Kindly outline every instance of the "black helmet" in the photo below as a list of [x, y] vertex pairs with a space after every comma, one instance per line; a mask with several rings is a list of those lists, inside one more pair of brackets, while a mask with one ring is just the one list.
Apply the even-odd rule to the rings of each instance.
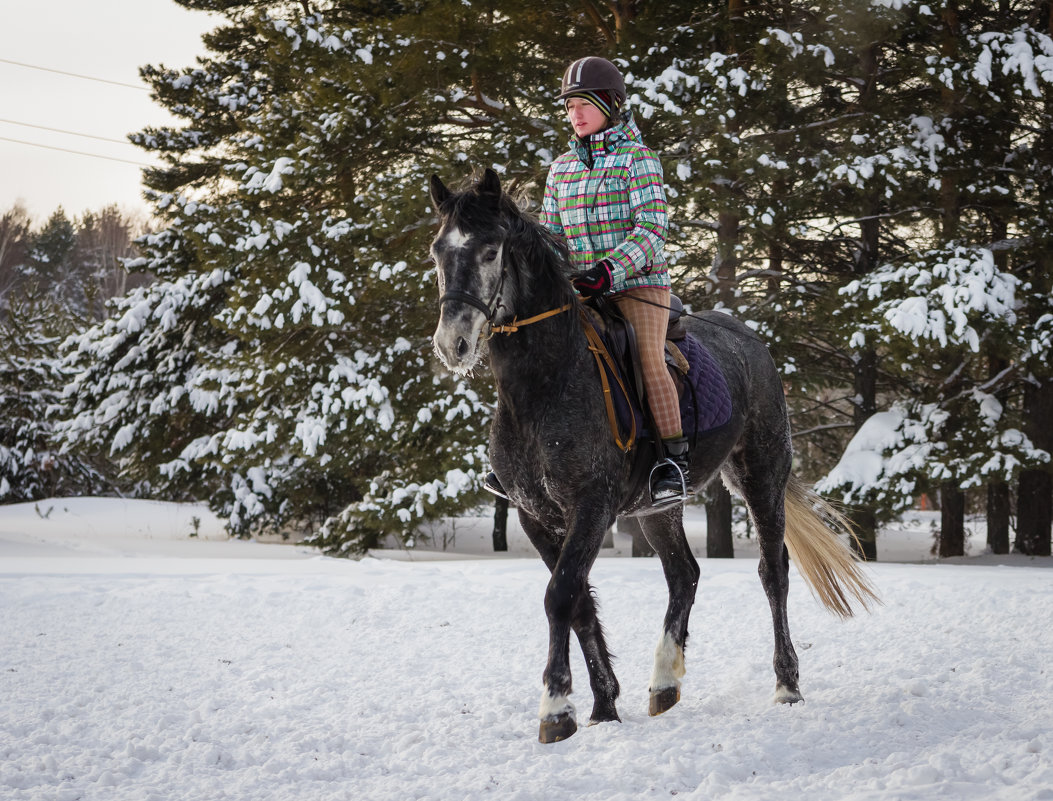
[[603, 91], [611, 92], [616, 99], [615, 105], [618, 106], [626, 100], [626, 90], [624, 80], [616, 65], [602, 57], [586, 57], [577, 60], [568, 67], [562, 78], [561, 91], [557, 99], [562, 100], [577, 93]]

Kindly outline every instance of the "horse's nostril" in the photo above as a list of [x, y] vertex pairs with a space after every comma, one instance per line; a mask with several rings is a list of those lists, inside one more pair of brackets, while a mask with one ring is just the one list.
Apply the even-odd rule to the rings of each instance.
[[468, 352], [469, 348], [469, 343], [463, 338], [458, 338], [456, 350], [458, 358], [463, 359]]

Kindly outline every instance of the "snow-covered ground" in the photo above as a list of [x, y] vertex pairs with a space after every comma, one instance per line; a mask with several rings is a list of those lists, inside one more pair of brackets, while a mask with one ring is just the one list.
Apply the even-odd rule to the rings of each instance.
[[[379, 801], [493, 799], [801, 799], [840, 801], [960, 799], [1053, 800], [1053, 572], [1049, 561], [984, 557], [981, 533], [958, 564], [924, 564], [931, 541], [926, 518], [884, 531], [878, 547], [886, 560], [870, 567], [885, 604], [844, 624], [823, 612], [794, 573], [789, 607], [806, 703], [792, 707], [772, 705], [771, 624], [749, 542], [738, 542], [736, 560], [703, 560], [681, 703], [661, 718], [647, 717], [647, 684], [665, 602], [664, 581], [656, 559], [601, 558], [592, 571], [622, 687], [621, 722], [582, 729], [566, 743], [537, 744], [537, 710], [548, 635], [541, 602], [547, 573], [512, 526], [509, 558], [479, 558], [489, 538], [489, 521], [462, 520], [437, 535], [461, 553], [434, 558], [329, 559], [297, 546], [227, 541], [216, 518], [200, 508], [142, 502], [70, 499], [0, 508], [0, 799], [210, 801], [257, 799]], [[584, 666], [575, 650], [576, 703], [583, 717], [592, 706]], [[693, 510], [688, 529], [704, 549], [704, 517]], [[628, 550], [628, 539], [617, 535], [606, 557]]]

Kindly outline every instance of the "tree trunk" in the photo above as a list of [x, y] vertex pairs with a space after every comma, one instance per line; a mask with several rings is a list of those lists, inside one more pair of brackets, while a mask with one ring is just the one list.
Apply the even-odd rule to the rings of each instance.
[[495, 552], [504, 552], [508, 550], [507, 537], [507, 521], [509, 506], [508, 499], [497, 497], [495, 501], [494, 525], [492, 534], [493, 544], [493, 548]]
[[[869, 345], [853, 354], [853, 387], [854, 391], [853, 420], [854, 432], [858, 432], [864, 424], [877, 410], [878, 357], [874, 347]], [[863, 199], [860, 227], [859, 257], [855, 267], [856, 276], [862, 277], [870, 274], [876, 270], [880, 260], [880, 246], [882, 199], [879, 191], [875, 189], [867, 192]], [[870, 561], [877, 560], [876, 531], [876, 515], [873, 509], [855, 507], [849, 511], [849, 516], [855, 526], [857, 542], [853, 538], [852, 547], [859, 556]], [[860, 68], [863, 79], [859, 102], [861, 108], [869, 115], [876, 114], [874, 106], [877, 96], [880, 61], [880, 50], [876, 44], [863, 49], [860, 54]]]
[[734, 558], [734, 553], [732, 530], [732, 502], [730, 494], [722, 482], [714, 481], [707, 490], [706, 516], [707, 524], [707, 558]]
[[948, 483], [941, 486], [940, 494], [941, 498], [941, 530], [939, 535], [937, 552], [940, 558], [958, 556], [963, 556], [965, 552], [964, 520], [965, 516], [965, 494], [959, 489], [957, 485]]
[[[877, 381], [877, 353], [872, 347], [868, 347], [857, 353], [853, 368], [853, 382], [856, 401], [853, 410], [854, 431], [858, 432], [866, 421], [876, 413]], [[855, 528], [856, 537], [852, 539], [852, 548], [862, 558], [868, 561], [877, 561], [876, 530], [876, 515], [873, 509], [854, 507], [849, 512], [849, 516]], [[876, 225], [873, 231], [864, 230], [864, 242], [869, 242], [874, 248], [876, 262], [877, 232]]]
[[1008, 485], [1000, 481], [992, 481], [987, 486], [987, 504], [986, 509], [987, 531], [987, 543], [992, 553], [1000, 555], [1009, 553], [1010, 494]]
[[[987, 525], [987, 545], [991, 552], [998, 555], [1008, 554], [1010, 546], [1009, 534], [1011, 510], [1011, 500], [1009, 484], [997, 478], [992, 478], [987, 485], [986, 521]], [[988, 374], [989, 381], [996, 381], [1010, 365], [1000, 352], [996, 344], [986, 343]], [[991, 242], [999, 243], [1009, 239], [1008, 218], [1012, 211], [1000, 209], [991, 214]], [[1011, 270], [1009, 249], [1002, 247], [997, 247], [993, 256], [996, 267], [1000, 272], [1007, 273]], [[1002, 385], [994, 387], [994, 394], [1005, 410], [1011, 403], [1009, 392], [1003, 381]], [[1011, 153], [1010, 132], [1006, 130], [999, 145], [999, 153]]]
[[873, 510], [856, 507], [849, 511], [848, 516], [853, 526], [856, 536], [850, 539], [850, 545], [854, 553], [860, 558], [866, 561], [877, 561], [876, 534], [876, 516]]
[[1053, 480], [1047, 472], [1033, 469], [1021, 472], [1018, 481], [1018, 522], [1014, 547], [1020, 553], [1036, 556], [1051, 556], [1051, 520], [1053, 520]]
[[632, 542], [631, 553], [632, 557], [647, 557], [654, 556], [656, 552], [646, 538], [641, 525], [638, 519], [633, 517], [619, 517], [617, 524], [620, 532], [630, 534], [632, 538]]
[[[738, 253], [740, 218], [736, 212], [729, 210], [718, 212], [718, 231], [716, 253], [711, 279], [714, 283], [716, 297], [726, 308], [734, 308], [735, 289], [738, 260]], [[733, 178], [729, 175], [727, 179], [729, 184], [733, 182]], [[731, 198], [727, 197], [727, 202], [731, 203]]]
[[[1017, 551], [1030, 555], [1051, 556], [1051, 533], [1053, 529], [1053, 477], [1048, 466], [1044, 468], [1023, 470], [1019, 476], [1017, 500], [1017, 532], [1014, 545]], [[1025, 387], [1023, 416], [1027, 423], [1025, 429], [1034, 446], [1050, 452], [1053, 448], [1053, 379], [1046, 378], [1037, 382], [1029, 382]]]
[[[963, 556], [965, 552], [964, 518], [965, 514], [965, 496], [957, 482], [947, 482], [941, 485], [941, 526], [938, 551], [939, 557]], [[961, 201], [960, 178], [957, 170], [946, 166], [941, 169], [940, 181], [942, 238], [944, 243], [952, 244], [959, 238], [961, 226]], [[946, 0], [942, 12], [943, 24], [941, 46], [941, 51], [946, 58], [953, 59], [958, 54], [959, 20], [956, 0]], [[945, 117], [953, 122], [955, 129], [960, 125], [961, 101], [960, 90], [941, 83], [941, 98]], [[942, 435], [946, 443], [954, 443], [961, 425], [950, 424]], [[945, 387], [946, 395], [953, 395], [959, 389], [956, 381]], [[955, 419], [960, 417], [951, 405], [943, 408]]]

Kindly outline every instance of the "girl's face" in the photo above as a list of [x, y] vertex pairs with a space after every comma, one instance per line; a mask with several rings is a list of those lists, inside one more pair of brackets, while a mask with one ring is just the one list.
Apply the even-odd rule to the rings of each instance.
[[568, 117], [576, 135], [580, 138], [585, 138], [604, 129], [607, 123], [607, 118], [601, 110], [586, 99], [579, 97], [572, 97], [567, 101], [566, 106]]

